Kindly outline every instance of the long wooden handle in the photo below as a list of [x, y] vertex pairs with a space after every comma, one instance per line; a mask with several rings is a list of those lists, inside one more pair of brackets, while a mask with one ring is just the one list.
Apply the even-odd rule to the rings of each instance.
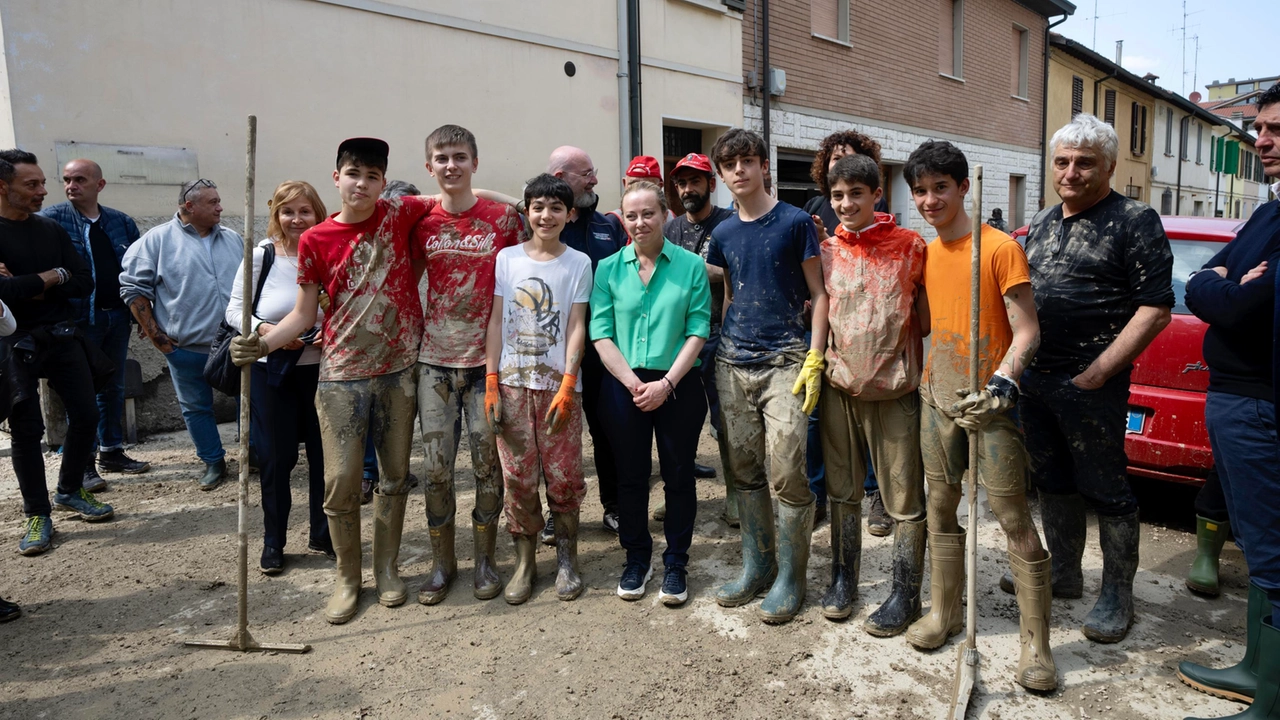
[[[238, 519], [238, 638], [242, 651], [252, 641], [248, 633], [247, 581], [248, 575], [248, 554], [247, 521], [250, 432], [250, 395], [252, 362], [241, 367], [240, 405]], [[244, 252], [243, 256], [241, 334], [247, 336], [252, 332], [252, 309], [254, 304], [253, 261], [254, 235], [254, 200], [255, 190], [257, 118], [250, 114], [247, 125], [247, 153], [244, 228]]]
[[[983, 183], [983, 165], [974, 165], [973, 170], [973, 182], [970, 190], [973, 200], [971, 251], [971, 298], [969, 349], [970, 356], [969, 379], [969, 392], [978, 392], [980, 385], [980, 376], [981, 264], [982, 197]], [[966, 645], [971, 649], [976, 648], [976, 627], [977, 607], [976, 603], [978, 506], [977, 501], [977, 478], [979, 463], [979, 443], [981, 430], [969, 431], [969, 469], [968, 473], [969, 527], [966, 542], [967, 592], [968, 599], [966, 611]]]

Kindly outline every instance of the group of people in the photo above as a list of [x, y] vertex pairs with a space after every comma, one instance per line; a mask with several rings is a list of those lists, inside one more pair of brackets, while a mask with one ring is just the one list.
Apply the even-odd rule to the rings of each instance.
[[[917, 210], [938, 236], [929, 242], [884, 211], [878, 142], [856, 132], [833, 135], [816, 167], [824, 199], [805, 211], [774, 199], [768, 188], [768, 147], [753, 131], [730, 129], [704, 154], [682, 157], [664, 182], [656, 159], [639, 157], [629, 166], [618, 211], [598, 213], [597, 172], [581, 148], [559, 147], [518, 199], [471, 187], [479, 162], [476, 137], [458, 125], [443, 125], [426, 138], [426, 164], [440, 195], [400, 194], [385, 176], [390, 147], [378, 138], [352, 138], [339, 145], [333, 176], [342, 207], [330, 216], [312, 185], [282, 182], [271, 198], [268, 236], [252, 256], [253, 298], [241, 296], [243, 241], [221, 223], [217, 186], [204, 178], [182, 185], [176, 217], [140, 238], [128, 217], [96, 204], [102, 172], [85, 160], [64, 169], [69, 206], [40, 211], [44, 180], [34, 155], [0, 151], [0, 334], [5, 328], [15, 466], [28, 518], [19, 549], [27, 555], [48, 549], [52, 525], [43, 471], [36, 377], [46, 377], [66, 403], [69, 425], [54, 502], [88, 520], [108, 520], [114, 510], [93, 495], [93, 426], [98, 425], [99, 469], [145, 472], [120, 449], [118, 396], [130, 315], [165, 357], [210, 490], [227, 472], [203, 367], [220, 319], [236, 328], [249, 301], [254, 327], [230, 342], [233, 362], [252, 366], [250, 439], [261, 475], [265, 573], [283, 569], [291, 473], [305, 444], [310, 478], [310, 549], [336, 559], [336, 582], [324, 618], [342, 624], [355, 617], [361, 586], [361, 511], [367, 442], [376, 450], [378, 477], [373, 486], [373, 566], [378, 602], [393, 608], [409, 598], [398, 567], [415, 418], [420, 426], [432, 567], [417, 599], [428, 606], [443, 601], [457, 578], [455, 460], [465, 426], [475, 480], [473, 594], [519, 604], [533, 596], [538, 539], [556, 547], [555, 593], [566, 602], [582, 595], [577, 546], [584, 485], [583, 416], [592, 441], [606, 528], [617, 532], [626, 557], [616, 590], [623, 600], [642, 599], [655, 568], [648, 519], [653, 445], [664, 484], [661, 603], [686, 603], [696, 504], [697, 442], [710, 408], [727, 488], [725, 519], [741, 528], [742, 572], [713, 595], [726, 608], [755, 602], [765, 623], [789, 622], [802, 608], [817, 499], [805, 464], [811, 416], [816, 416], [831, 520], [831, 580], [820, 600], [824, 617], [848, 619], [858, 598], [863, 494], [872, 466], [895, 537], [889, 594], [863, 625], [868, 633], [933, 650], [962, 630], [965, 529], [956, 520], [963, 474], [974, 471], [1007, 538], [1011, 571], [1000, 585], [1018, 599], [1022, 649], [1014, 680], [1030, 690], [1053, 691], [1058, 682], [1049, 639], [1050, 598], [1081, 598], [1086, 508], [1096, 511], [1103, 559], [1102, 589], [1081, 630], [1093, 642], [1118, 643], [1133, 623], [1140, 526], [1123, 448], [1130, 364], [1169, 321], [1173, 300], [1171, 250], [1156, 211], [1109, 189], [1119, 144], [1112, 126], [1081, 113], [1050, 140], [1053, 184], [1062, 202], [1035, 215], [1024, 246], [984, 224], [979, 265], [972, 268], [968, 161], [949, 141], [922, 143], [902, 168]], [[1184, 665], [1183, 674], [1211, 693], [1221, 672], [1273, 685], [1280, 658], [1269, 613], [1280, 598], [1275, 524], [1238, 498], [1258, 492], [1276, 472], [1274, 402], [1251, 384], [1263, 343], [1239, 350], [1241, 295], [1259, 312], [1274, 299], [1274, 271], [1256, 262], [1277, 252], [1273, 220], [1256, 216], [1226, 252], [1188, 284], [1187, 303], [1210, 322], [1210, 428], [1216, 450], [1232, 447], [1233, 462], [1220, 461], [1224, 490], [1253, 575], [1249, 667], [1224, 672]], [[1280, 121], [1280, 91], [1262, 96], [1258, 148], [1266, 169]], [[517, 564], [505, 584], [494, 559], [500, 514], [513, 540]], [[1238, 421], [1270, 412], [1251, 433], [1271, 440], [1270, 455], [1238, 440]], [[978, 345], [969, 337], [971, 273], [980, 278]], [[1028, 477], [1039, 491], [1043, 544], [1027, 502]], [[1247, 411], [1216, 394], [1249, 387]], [[728, 186], [732, 208], [710, 202], [718, 181]], [[967, 438], [978, 435], [978, 468], [968, 468]], [[927, 613], [921, 599], [927, 547], [931, 576]], [[981, 371], [978, 391], [968, 384], [972, 355]]]

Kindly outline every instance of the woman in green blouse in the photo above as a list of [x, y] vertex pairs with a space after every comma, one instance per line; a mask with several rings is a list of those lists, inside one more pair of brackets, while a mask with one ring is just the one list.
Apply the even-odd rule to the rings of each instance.
[[591, 301], [590, 336], [609, 374], [603, 378], [600, 396], [600, 414], [613, 448], [618, 471], [619, 539], [628, 556], [617, 592], [625, 600], [640, 600], [650, 575], [653, 541], [648, 529], [649, 478], [651, 474], [651, 449], [656, 438], [667, 509], [664, 524], [667, 546], [664, 556], [665, 570], [660, 599], [669, 606], [678, 606], [687, 600], [686, 571], [696, 512], [694, 466], [697, 443], [708, 406], [699, 373], [693, 371], [710, 329], [710, 289], [702, 258], [665, 240], [662, 231], [668, 208], [661, 188], [645, 181], [628, 187], [622, 198], [622, 219], [633, 243], [598, 264]]

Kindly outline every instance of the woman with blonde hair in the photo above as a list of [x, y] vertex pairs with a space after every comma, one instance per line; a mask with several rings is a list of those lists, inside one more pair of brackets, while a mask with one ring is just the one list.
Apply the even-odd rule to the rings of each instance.
[[[310, 526], [308, 549], [335, 558], [327, 521], [323, 511], [324, 487], [323, 459], [318, 420], [314, 402], [318, 382], [320, 355], [318, 331], [324, 321], [322, 310], [313, 331], [252, 364], [251, 373], [251, 412], [250, 439], [259, 463], [264, 523], [264, 546], [259, 567], [265, 575], [282, 572], [288, 518], [292, 503], [289, 480], [298, 460], [298, 443], [305, 443], [308, 463]], [[297, 251], [301, 235], [327, 216], [326, 210], [315, 189], [307, 182], [292, 180], [280, 183], [269, 202], [270, 216], [266, 237], [253, 254], [253, 287], [261, 288], [253, 314], [254, 331], [265, 337], [293, 308], [298, 294], [297, 275]], [[235, 282], [225, 320], [234, 327], [240, 327], [243, 300], [242, 283]], [[244, 269], [242, 264], [235, 277], [241, 277]]]

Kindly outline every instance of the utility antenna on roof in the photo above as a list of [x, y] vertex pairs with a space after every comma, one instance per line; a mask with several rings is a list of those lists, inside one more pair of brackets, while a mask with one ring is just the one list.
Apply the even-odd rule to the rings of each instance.
[[1122, 12], [1110, 14], [1106, 16], [1102, 16], [1098, 14], [1098, 0], [1095, 0], [1094, 14], [1085, 18], [1093, 21], [1093, 37], [1091, 47], [1091, 49], [1096, 51], [1097, 29], [1097, 20], [1101, 18], [1112, 17], [1126, 14]]
[[[1195, 29], [1199, 25], [1191, 26], [1187, 26], [1187, 18], [1192, 15], [1198, 14], [1204, 10], [1199, 10], [1188, 13], [1186, 0], [1182, 0], [1182, 26], [1172, 28], [1171, 33], [1181, 32], [1182, 42], [1182, 62], [1181, 95], [1186, 96], [1186, 91], [1185, 87], [1187, 71], [1186, 68], [1186, 43], [1187, 39], [1186, 32], [1189, 29]], [[1197, 49], [1197, 59], [1198, 57], [1198, 47]]]

